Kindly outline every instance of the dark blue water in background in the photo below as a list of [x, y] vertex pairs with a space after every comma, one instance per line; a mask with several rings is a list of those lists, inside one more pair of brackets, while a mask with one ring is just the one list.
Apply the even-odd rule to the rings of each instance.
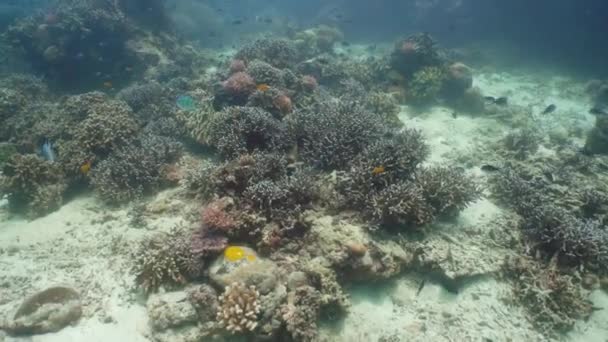
[[[288, 28], [299, 29], [321, 23], [338, 26], [344, 33], [349, 42], [379, 43], [390, 42], [408, 33], [423, 31], [429, 32], [438, 39], [443, 46], [454, 47], [480, 42], [501, 46], [521, 63], [547, 64], [576, 72], [585, 77], [605, 77], [608, 73], [608, 17], [608, 1], [601, 0], [416, 0], [242, 0], [165, 0], [166, 5], [173, 18], [176, 28], [188, 38], [197, 40], [210, 47], [221, 47], [238, 43], [243, 34], [266, 31], [284, 34]], [[0, 0], [0, 30], [4, 29], [15, 18], [52, 6], [53, 0]], [[263, 18], [272, 18], [272, 24], [264, 23]]]

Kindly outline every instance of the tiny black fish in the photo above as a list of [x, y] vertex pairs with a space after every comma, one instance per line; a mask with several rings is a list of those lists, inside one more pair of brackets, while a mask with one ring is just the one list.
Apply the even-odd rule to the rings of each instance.
[[550, 104], [550, 105], [546, 107], [544, 111], [542, 113], [543, 115], [551, 113], [556, 110], [556, 105], [552, 104]]
[[507, 105], [508, 101], [508, 98], [506, 97], [500, 97], [495, 99], [494, 103], [498, 105]]
[[458, 116], [458, 112], [454, 111], [453, 110], [452, 114], [451, 114], [454, 119], [456, 119]]
[[232, 21], [232, 25], [239, 25], [243, 24], [243, 20], [239, 19], [235, 19], [237, 20]]
[[500, 97], [496, 98], [492, 96], [486, 96], [483, 98], [487, 101], [497, 105], [507, 105], [508, 99], [507, 97]]
[[501, 170], [497, 167], [489, 164], [485, 164], [481, 166], [481, 170], [487, 172], [495, 172]]
[[598, 107], [594, 107], [589, 110], [590, 115], [591, 114], [596, 115], [608, 115], [608, 111], [607, 111], [604, 109]]

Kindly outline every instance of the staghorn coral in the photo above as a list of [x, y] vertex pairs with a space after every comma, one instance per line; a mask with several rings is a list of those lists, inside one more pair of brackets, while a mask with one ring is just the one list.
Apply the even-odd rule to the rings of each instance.
[[275, 118], [269, 113], [261, 109], [253, 107], [229, 107], [215, 116], [210, 124], [209, 139], [214, 147], [225, 157], [234, 157], [243, 153], [250, 153], [256, 151], [285, 151], [290, 144], [285, 124]]
[[111, 153], [107, 158], [99, 162], [90, 172], [91, 183], [102, 199], [110, 203], [115, 204], [128, 201], [142, 195], [148, 190], [161, 185], [163, 178], [163, 166], [174, 161], [180, 156], [182, 145], [170, 138], [147, 135], [139, 139], [139, 143], [124, 146]]
[[265, 179], [248, 186], [243, 193], [243, 197], [254, 209], [259, 210], [263, 217], [279, 223], [283, 228], [292, 229], [297, 225], [302, 223], [300, 216], [304, 208], [309, 207], [311, 204], [315, 194], [314, 179], [311, 173], [307, 170], [299, 170], [291, 174], [283, 177], [276, 181]]
[[608, 231], [603, 223], [597, 220], [589, 219], [580, 219], [558, 207], [546, 204], [531, 210], [523, 218], [521, 228], [528, 238], [537, 243], [536, 247], [548, 257], [556, 257], [561, 264], [573, 265], [584, 264], [587, 268], [598, 271], [608, 271]]
[[586, 294], [572, 276], [560, 273], [554, 261], [547, 267], [527, 257], [508, 258], [503, 266], [503, 274], [512, 281], [514, 298], [526, 309], [531, 323], [542, 333], [546, 336], [558, 336], [572, 329], [577, 320], [587, 318], [592, 312], [592, 304], [588, 299]]
[[142, 288], [144, 292], [148, 293], [157, 291], [159, 287], [164, 286], [174, 287], [184, 284], [188, 278], [199, 277], [202, 271], [202, 262], [199, 255], [197, 255], [192, 251], [189, 241], [190, 235], [182, 229], [173, 229], [167, 233], [160, 233], [151, 237], [146, 238], [140, 242], [139, 248], [134, 252], [133, 257], [134, 263], [131, 270], [135, 277], [135, 281], [138, 287]]
[[428, 154], [429, 150], [420, 132], [407, 129], [371, 143], [352, 163], [350, 170], [341, 177], [336, 188], [343, 198], [339, 204], [359, 210], [363, 210], [368, 207], [370, 199], [379, 191], [394, 183], [410, 179], [415, 170]]
[[380, 139], [387, 130], [387, 125], [377, 116], [364, 109], [361, 105], [355, 102], [329, 101], [312, 107], [296, 111], [290, 117], [290, 129], [299, 146], [299, 157], [318, 168], [325, 169], [344, 169], [353, 158], [372, 142]]
[[443, 167], [435, 167], [420, 169], [415, 176], [416, 185], [422, 189], [422, 193], [426, 201], [434, 210], [435, 215], [440, 216], [453, 216], [476, 200], [481, 196], [481, 190], [477, 183], [465, 175], [463, 171], [455, 168]]
[[435, 217], [434, 209], [426, 201], [422, 189], [411, 182], [399, 182], [388, 186], [377, 193], [372, 195], [371, 199], [368, 199], [367, 208], [373, 220], [384, 227], [398, 229], [404, 227], [419, 226], [423, 226], [434, 221]]
[[217, 315], [217, 321], [223, 328], [232, 333], [245, 333], [254, 331], [258, 324], [258, 317], [261, 308], [259, 302], [260, 294], [253, 285], [248, 287], [241, 283], [234, 283], [225, 287], [224, 293], [219, 298], [219, 309]]
[[245, 46], [235, 54], [235, 58], [242, 60], [246, 63], [257, 59], [265, 62], [276, 68], [285, 68], [294, 64], [298, 58], [298, 54], [296, 49], [290, 41], [282, 39], [266, 38], [259, 39]]
[[35, 155], [25, 155], [15, 154], [4, 164], [0, 181], [0, 192], [7, 194], [11, 208], [14, 210], [23, 212], [30, 217], [36, 217], [44, 215], [60, 207], [63, 201], [63, 195], [67, 186], [64, 175], [61, 170], [58, 164], [46, 161]]

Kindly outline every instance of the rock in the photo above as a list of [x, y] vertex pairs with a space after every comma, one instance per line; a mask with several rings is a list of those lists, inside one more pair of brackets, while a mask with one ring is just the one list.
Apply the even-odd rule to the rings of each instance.
[[70, 324], [75, 322], [82, 316], [82, 306], [80, 296], [73, 288], [58, 286], [46, 289], [31, 296], [24, 301], [18, 309], [12, 321], [9, 321], [4, 328], [9, 334], [18, 335], [23, 335], [40, 334], [58, 331]]
[[188, 298], [188, 294], [182, 291], [154, 294], [150, 296], [147, 302], [147, 308], [149, 320], [151, 325], [154, 330], [165, 330], [169, 328], [192, 324], [196, 324], [198, 318], [196, 310]]
[[243, 247], [245, 257], [240, 258], [226, 257], [226, 255], [219, 256], [211, 265], [209, 269], [209, 276], [212, 282], [220, 288], [224, 288], [229, 285], [235, 283], [243, 283], [248, 286], [254, 285], [262, 295], [270, 293], [276, 287], [277, 281], [278, 267], [274, 262], [256, 256], [251, 258], [251, 249]]

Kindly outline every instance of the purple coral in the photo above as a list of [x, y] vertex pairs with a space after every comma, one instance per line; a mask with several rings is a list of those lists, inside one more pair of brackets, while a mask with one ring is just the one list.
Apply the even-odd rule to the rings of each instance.
[[222, 252], [226, 248], [228, 244], [228, 239], [224, 236], [218, 233], [210, 231], [209, 229], [203, 228], [198, 231], [192, 234], [191, 241], [191, 250], [192, 254], [201, 257], [205, 257], [218, 254]]
[[222, 88], [226, 93], [234, 98], [238, 98], [240, 99], [247, 98], [256, 88], [256, 84], [254, 80], [250, 75], [246, 73], [241, 71], [233, 74], [226, 80], [222, 84]]

